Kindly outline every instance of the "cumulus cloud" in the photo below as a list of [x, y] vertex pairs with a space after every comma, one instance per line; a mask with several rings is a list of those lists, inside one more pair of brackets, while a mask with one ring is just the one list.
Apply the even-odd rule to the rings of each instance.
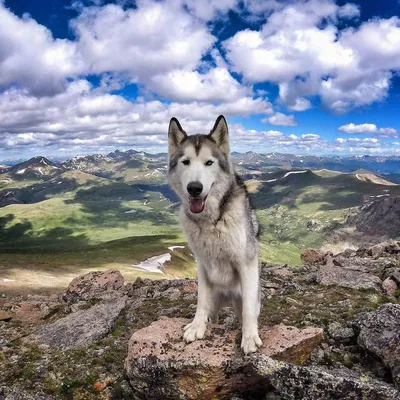
[[272, 124], [270, 125], [287, 126], [296, 126], [297, 124], [293, 115], [286, 115], [282, 113], [278, 112], [268, 118], [263, 119], [262, 122]]
[[[330, 149], [362, 149], [376, 151], [384, 149], [385, 142], [371, 140], [328, 141], [297, 126], [295, 133], [286, 131], [298, 125], [292, 112], [305, 112], [315, 106], [314, 99], [319, 97], [322, 104], [336, 112], [343, 112], [386, 99], [394, 72], [400, 70], [400, 21], [398, 17], [373, 19], [362, 23], [358, 21], [360, 8], [350, 2], [340, 7], [332, 0], [302, 0], [285, 2], [276, 0], [139, 0], [132, 7], [132, 2], [123, 0], [114, 4], [100, 0], [78, 0], [73, 3], [78, 16], [70, 23], [71, 39], [56, 39], [51, 32], [28, 15], [17, 17], [0, 1], [0, 111], [0, 151], [31, 149], [60, 149], [67, 152], [128, 147], [157, 148], [166, 144], [166, 125], [171, 116], [178, 116], [190, 133], [207, 132], [218, 114], [234, 117], [262, 116], [262, 122], [283, 127], [283, 131], [246, 129], [240, 124], [230, 124], [232, 141], [238, 145], [268, 144], [269, 148], [282, 151], [326, 151]], [[245, 29], [220, 42], [219, 21], [226, 19], [231, 9], [260, 29]], [[392, 127], [350, 123], [339, 128], [340, 132], [348, 134], [367, 134], [384, 139], [397, 137], [398, 131]], [[254, 85], [259, 82], [276, 84], [280, 90], [276, 103], [282, 112], [275, 112], [270, 94]], [[124, 97], [124, 86], [136, 84], [138, 95]]]
[[338, 128], [340, 132], [351, 134], [357, 133], [358, 134], [367, 134], [371, 133], [380, 135], [388, 137], [392, 136], [397, 137], [398, 133], [396, 129], [390, 127], [382, 128], [378, 128], [375, 124], [367, 123], [357, 125], [353, 123], [349, 123]]
[[162, 96], [180, 101], [208, 101], [213, 102], [226, 101], [238, 99], [248, 96], [252, 96], [252, 88], [244, 86], [234, 79], [226, 68], [218, 68], [211, 68], [208, 72], [202, 74], [197, 71], [177, 70], [172, 71], [164, 75], [157, 75], [151, 78], [148, 86]]
[[66, 148], [74, 150], [78, 147], [91, 150], [95, 148], [110, 149], [120, 146], [124, 147], [165, 144], [168, 121], [173, 115], [178, 117], [190, 133], [205, 133], [209, 132], [217, 116], [222, 113], [229, 117], [239, 115], [266, 114], [271, 112], [271, 104], [262, 98], [255, 99], [247, 97], [234, 101], [220, 104], [213, 104], [202, 102], [191, 102], [183, 104], [174, 102], [167, 104], [157, 100], [132, 102], [119, 95], [93, 91], [89, 81], [81, 80], [70, 83], [65, 92], [52, 96], [33, 96], [29, 91], [15, 88], [7, 90], [0, 94], [0, 131], [2, 135], [0, 146], [3, 150], [33, 147]]
[[123, 9], [120, 5], [111, 4], [101, 7], [93, 7], [85, 8], [79, 16], [72, 23], [72, 27], [77, 37], [77, 46], [83, 57], [90, 64], [92, 73], [99, 74], [109, 71], [128, 73], [133, 80], [146, 81], [157, 74], [169, 72], [176, 69], [184, 68], [189, 70], [196, 67], [203, 56], [212, 45], [216, 39], [209, 31], [205, 23], [192, 17], [176, 2], [167, 2], [145, 1], [138, 1], [136, 9]]
[[54, 39], [50, 30], [39, 24], [28, 15], [18, 18], [0, 2], [0, 24], [2, 28], [0, 32], [0, 90], [6, 89], [11, 85], [16, 84], [30, 89], [33, 93], [51, 95], [63, 91], [66, 78], [76, 76], [86, 70], [85, 62], [77, 48], [77, 44], [67, 40]]
[[302, 0], [273, 10], [259, 31], [247, 29], [239, 32], [224, 42], [224, 46], [233, 69], [250, 82], [270, 81], [279, 85], [281, 101], [294, 110], [307, 109], [308, 104], [303, 101], [306, 96], [319, 95], [325, 106], [339, 113], [346, 112], [352, 108], [370, 104], [384, 99], [387, 95], [394, 70], [399, 69], [400, 63], [400, 19], [396, 17], [388, 19], [378, 18], [363, 23], [357, 28], [346, 28], [339, 30], [336, 25], [338, 20], [359, 17], [359, 7], [350, 3], [340, 7], [331, 0]]

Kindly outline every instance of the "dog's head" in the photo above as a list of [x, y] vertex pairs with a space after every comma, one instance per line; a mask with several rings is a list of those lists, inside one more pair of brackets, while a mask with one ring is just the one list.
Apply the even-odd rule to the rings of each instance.
[[229, 144], [228, 127], [225, 118], [221, 115], [217, 119], [211, 132], [207, 135], [194, 135], [188, 136], [176, 118], [172, 118], [170, 122], [168, 134], [169, 144], [169, 170], [168, 174], [170, 183], [181, 199], [183, 205], [191, 214], [201, 215], [207, 208], [208, 203], [210, 203], [212, 197], [218, 197], [222, 191], [222, 187], [228, 180], [227, 176], [232, 172], [229, 153]]

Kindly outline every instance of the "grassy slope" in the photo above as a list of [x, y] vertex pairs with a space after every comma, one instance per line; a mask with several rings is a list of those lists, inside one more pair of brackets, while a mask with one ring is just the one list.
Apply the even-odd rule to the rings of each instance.
[[[400, 195], [400, 186], [388, 186], [359, 181], [355, 176], [325, 171], [315, 173], [309, 172], [302, 174], [292, 175], [285, 180], [284, 179], [262, 184], [254, 195], [254, 200], [262, 227], [261, 244], [261, 256], [264, 261], [287, 263], [294, 265], [300, 263], [300, 252], [306, 248], [313, 247], [321, 247], [332, 230], [344, 225], [348, 213], [351, 208], [362, 204], [373, 196], [389, 193]], [[315, 224], [311, 227], [306, 224], [312, 220]], [[283, 173], [275, 175], [279, 178]]]
[[[152, 256], [165, 253], [168, 246], [186, 243], [177, 220], [177, 210], [167, 185], [130, 185], [78, 171], [69, 171], [57, 176], [57, 183], [52, 182], [48, 192], [43, 182], [33, 184], [33, 191], [40, 189], [40, 194], [45, 200], [32, 204], [16, 204], [0, 208], [0, 277], [22, 280], [28, 285], [39, 280], [49, 280], [43, 283], [55, 285], [65, 284], [69, 278], [92, 269], [119, 268], [130, 280], [139, 275], [159, 278], [163, 275], [133, 271], [132, 266]], [[309, 247], [320, 247], [331, 230], [344, 225], [346, 214], [350, 208], [361, 204], [371, 197], [385, 193], [400, 194], [399, 187], [378, 185], [357, 180], [354, 176], [323, 170], [314, 173], [295, 174], [283, 179], [284, 172], [263, 175], [248, 182], [262, 227], [261, 244], [261, 257], [263, 261], [296, 264], [300, 262], [299, 253]], [[194, 262], [188, 250], [172, 252], [173, 259], [167, 268], [167, 276], [185, 277], [194, 276]], [[307, 226], [308, 221], [314, 221], [314, 227]], [[277, 178], [273, 183], [265, 181]]]
[[[35, 183], [32, 191], [36, 192], [39, 186], [45, 200], [31, 204], [15, 204], [0, 208], [0, 278], [16, 279], [20, 285], [62, 286], [75, 276], [90, 270], [115, 268], [120, 269], [129, 281], [139, 275], [155, 278], [166, 277], [163, 275], [134, 270], [132, 266], [152, 256], [166, 253], [169, 246], [185, 244], [177, 219], [176, 209], [163, 193], [164, 188], [147, 190], [91, 175], [80, 171], [69, 171], [57, 177], [57, 183]], [[175, 250], [172, 254], [172, 261], [166, 264], [168, 277], [193, 277], [195, 273], [193, 260], [188, 250]], [[43, 189], [46, 185], [53, 190], [47, 192]]]

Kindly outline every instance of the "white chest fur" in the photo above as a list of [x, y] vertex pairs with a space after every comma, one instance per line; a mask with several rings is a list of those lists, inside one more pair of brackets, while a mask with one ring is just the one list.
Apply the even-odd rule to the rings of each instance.
[[238, 285], [239, 280], [238, 271], [246, 262], [245, 255], [246, 253], [245, 248], [247, 244], [246, 227], [244, 220], [236, 216], [233, 218], [228, 215], [216, 224], [200, 223], [190, 220], [184, 213], [181, 217], [181, 222], [190, 246], [200, 265], [206, 272], [208, 278], [211, 283], [222, 288], [227, 287], [233, 288]]

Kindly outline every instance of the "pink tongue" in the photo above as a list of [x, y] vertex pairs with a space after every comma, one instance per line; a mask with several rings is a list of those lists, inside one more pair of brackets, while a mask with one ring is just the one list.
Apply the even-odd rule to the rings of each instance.
[[203, 211], [204, 207], [204, 200], [200, 198], [194, 198], [190, 200], [190, 211], [193, 213], [200, 213]]

